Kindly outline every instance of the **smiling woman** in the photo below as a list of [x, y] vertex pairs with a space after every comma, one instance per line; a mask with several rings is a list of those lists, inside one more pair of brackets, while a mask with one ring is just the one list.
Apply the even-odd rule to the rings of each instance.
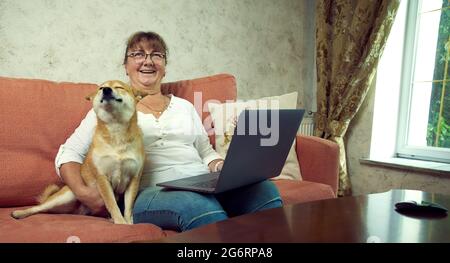
[[[207, 173], [221, 171], [224, 162], [222, 158], [212, 147], [199, 115], [192, 104], [187, 100], [171, 95], [164, 95], [161, 91], [161, 82], [165, 75], [167, 47], [163, 39], [155, 32], [137, 32], [130, 37], [127, 43], [124, 61], [124, 66], [131, 86], [143, 95], [136, 108], [138, 112], [138, 124], [143, 132], [145, 156], [144, 166], [140, 183], [140, 190], [133, 209], [134, 223], [152, 223], [166, 229], [183, 231], [225, 219], [229, 217], [281, 206], [282, 200], [274, 183], [267, 180], [218, 195], [202, 194], [186, 191], [167, 191], [155, 185], [158, 183]], [[90, 134], [94, 129], [96, 124], [95, 119], [89, 118], [94, 114], [89, 114], [61, 148], [71, 150], [61, 151], [58, 155], [56, 165], [63, 179], [73, 189], [83, 189], [74, 193], [81, 193], [78, 199], [94, 211], [101, 211], [101, 199], [97, 189], [84, 186], [79, 174], [79, 163], [84, 157], [92, 138]]]
[[139, 49], [143, 49], [145, 44], [154, 50], [165, 54], [164, 58], [166, 59], [165, 64], [167, 64], [167, 55], [169, 52], [168, 48], [165, 42], [160, 35], [153, 32], [137, 32], [131, 36], [128, 40], [123, 63], [125, 65], [127, 62], [128, 54], [134, 49], [138, 50]]
[[167, 63], [167, 55], [168, 51], [167, 46], [161, 36], [153, 32], [137, 32], [130, 37], [128, 41], [124, 58], [124, 63], [126, 72], [130, 79], [131, 85], [142, 92], [149, 95], [161, 95], [157, 98], [156, 103], [161, 102], [165, 103], [160, 92], [160, 86], [162, 79], [165, 75], [165, 67]]

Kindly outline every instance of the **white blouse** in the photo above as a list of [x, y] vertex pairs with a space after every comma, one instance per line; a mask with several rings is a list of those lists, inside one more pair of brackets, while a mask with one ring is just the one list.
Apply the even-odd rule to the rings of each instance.
[[[142, 189], [149, 186], [154, 186], [156, 183], [200, 174], [209, 172], [207, 164], [215, 159], [221, 158], [219, 154], [215, 152], [210, 143], [206, 132], [202, 124], [201, 120], [192, 104], [188, 101], [172, 95], [170, 102], [167, 108], [157, 120], [152, 114], [145, 114], [138, 111], [138, 124], [143, 132], [144, 146], [146, 156], [140, 188]], [[55, 164], [57, 175], [62, 164], [69, 162], [73, 162], [82, 163], [91, 144], [97, 121], [94, 110], [90, 110], [79, 126], [60, 148], [55, 159]]]

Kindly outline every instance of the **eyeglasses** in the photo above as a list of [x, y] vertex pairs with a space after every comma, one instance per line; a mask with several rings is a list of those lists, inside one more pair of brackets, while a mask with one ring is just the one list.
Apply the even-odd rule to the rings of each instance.
[[133, 59], [135, 63], [140, 63], [144, 62], [147, 58], [147, 56], [149, 56], [152, 62], [157, 63], [163, 62], [166, 57], [166, 56], [164, 53], [160, 52], [156, 52], [146, 53], [143, 51], [135, 51], [128, 54], [127, 53], [127, 57], [129, 57]]

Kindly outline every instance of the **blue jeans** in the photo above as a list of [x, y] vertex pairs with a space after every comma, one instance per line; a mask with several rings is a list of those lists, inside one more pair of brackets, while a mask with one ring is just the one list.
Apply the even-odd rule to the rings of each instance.
[[169, 190], [158, 187], [149, 187], [140, 192], [136, 200], [133, 211], [133, 215], [134, 223], [151, 223], [168, 230], [183, 231], [189, 230], [197, 227], [226, 219], [231, 217], [254, 212], [270, 208], [281, 207], [282, 203], [279, 193], [273, 182], [267, 180], [262, 182], [232, 190], [219, 194], [203, 194], [187, 191], [173, 190]]

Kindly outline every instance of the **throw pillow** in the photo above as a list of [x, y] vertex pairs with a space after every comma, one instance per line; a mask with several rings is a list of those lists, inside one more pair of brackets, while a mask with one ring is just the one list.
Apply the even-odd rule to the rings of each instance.
[[[225, 159], [236, 125], [237, 117], [244, 109], [296, 109], [298, 92], [294, 92], [278, 96], [266, 97], [260, 99], [221, 104], [213, 103], [209, 103], [208, 107], [211, 115], [214, 126], [215, 133], [216, 151]], [[279, 175], [271, 179], [282, 179], [301, 180], [302, 178], [296, 152], [296, 141], [294, 138], [294, 141], [280, 175]]]

